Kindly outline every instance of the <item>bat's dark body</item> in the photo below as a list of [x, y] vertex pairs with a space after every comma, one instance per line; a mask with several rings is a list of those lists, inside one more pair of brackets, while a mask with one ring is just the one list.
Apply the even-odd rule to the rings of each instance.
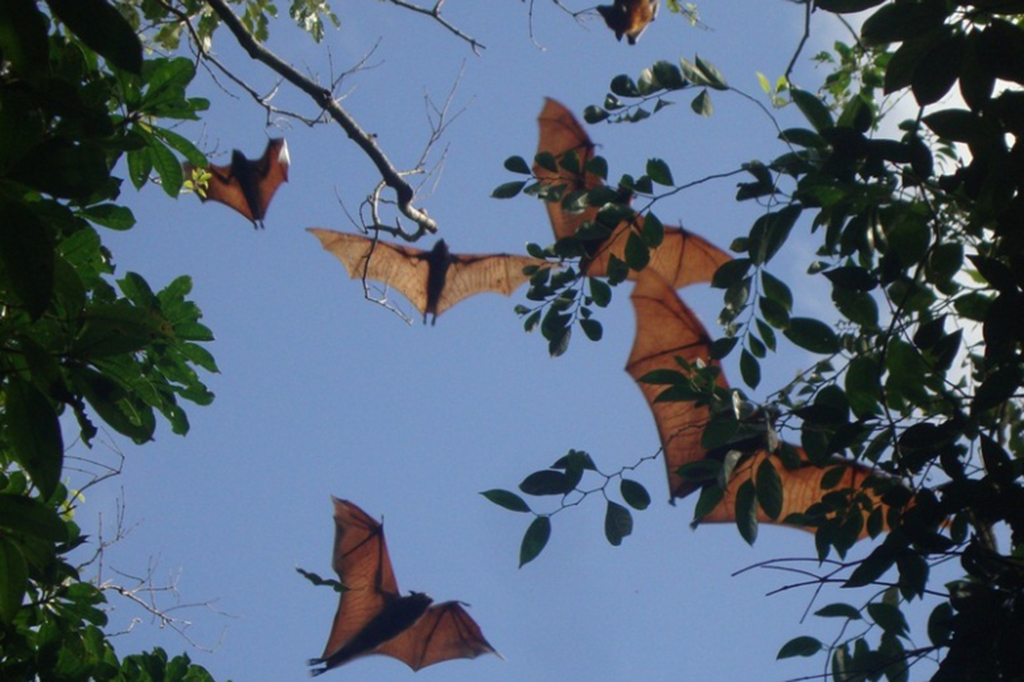
[[[549, 152], [559, 164], [556, 173], [535, 164], [533, 170], [540, 184], [563, 188], [563, 199], [576, 192], [594, 189], [605, 184], [601, 178], [587, 169], [586, 164], [594, 155], [595, 146], [581, 125], [565, 106], [548, 97], [538, 119], [539, 133], [538, 153]], [[656, 271], [676, 288], [699, 282], [708, 282], [721, 264], [732, 259], [729, 254], [703, 238], [681, 227], [665, 227], [663, 242], [650, 252], [650, 261], [645, 269]], [[627, 241], [631, 233], [639, 234], [643, 228], [644, 217], [634, 212], [631, 217], [618, 224], [606, 240], [586, 242], [589, 256], [579, 267], [589, 276], [606, 276], [611, 256], [624, 260]], [[556, 241], [573, 237], [581, 226], [596, 219], [599, 209], [590, 205], [581, 211], [570, 211], [559, 201], [546, 201], [546, 205]], [[563, 167], [561, 160], [571, 152], [577, 157], [580, 172], [573, 172]], [[630, 270], [629, 279], [635, 279], [637, 272]]]
[[332, 498], [334, 506], [335, 536], [332, 565], [346, 589], [342, 595], [327, 644], [321, 657], [309, 661], [310, 666], [323, 666], [310, 671], [315, 676], [359, 657], [374, 654], [387, 655], [404, 662], [414, 670], [453, 658], [473, 658], [486, 653], [497, 653], [484, 637], [479, 627], [458, 602], [451, 601], [433, 605], [430, 597], [416, 591], [405, 597], [400, 596], [385, 542], [382, 525], [350, 502]]
[[603, 5], [596, 7], [606, 24], [615, 34], [617, 40], [621, 41], [622, 37], [626, 35], [629, 45], [635, 45], [649, 24], [655, 20], [659, 7], [659, 0], [614, 0], [613, 5]]
[[[200, 195], [201, 201], [214, 200], [229, 206], [250, 220], [256, 228], [264, 227], [263, 222], [269, 203], [280, 184], [287, 181], [290, 158], [286, 141], [282, 139], [270, 139], [262, 157], [257, 160], [249, 160], [238, 150], [233, 150], [231, 164], [227, 166], [210, 165], [206, 170], [211, 175], [207, 186]], [[193, 166], [185, 162], [184, 168], [187, 178], [192, 176]]]
[[545, 261], [525, 256], [501, 254], [468, 255], [451, 253], [443, 239], [439, 240], [430, 251], [374, 240], [366, 237], [317, 228], [308, 228], [321, 242], [324, 248], [334, 254], [345, 266], [350, 277], [372, 279], [397, 289], [422, 313], [425, 323], [429, 314], [435, 323], [438, 315], [468, 296], [489, 291], [509, 295], [530, 278], [522, 270], [528, 266], [548, 266]]

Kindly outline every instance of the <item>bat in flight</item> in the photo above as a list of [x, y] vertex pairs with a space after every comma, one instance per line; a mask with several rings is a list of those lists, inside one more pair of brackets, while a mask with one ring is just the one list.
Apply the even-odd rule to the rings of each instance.
[[[228, 166], [211, 165], [205, 169], [210, 175], [206, 188], [197, 192], [202, 201], [213, 200], [229, 206], [251, 221], [256, 229], [264, 227], [263, 220], [271, 200], [280, 184], [287, 181], [290, 159], [286, 141], [282, 138], [269, 140], [263, 156], [257, 160], [249, 160], [238, 150], [233, 150], [231, 162]], [[186, 162], [183, 167], [187, 178], [192, 178], [194, 167]]]
[[[597, 219], [598, 207], [590, 206], [578, 211], [570, 210], [564, 203], [572, 201], [575, 194], [604, 186], [603, 180], [587, 168], [587, 163], [594, 155], [595, 146], [576, 118], [565, 106], [548, 97], [537, 121], [540, 133], [537, 154], [550, 153], [556, 161], [558, 171], [554, 172], [535, 163], [533, 169], [539, 183], [554, 188], [562, 188], [559, 199], [545, 202], [556, 241], [572, 237], [582, 225]], [[650, 252], [650, 260], [645, 270], [657, 271], [676, 288], [710, 280], [719, 266], [732, 258], [729, 254], [703, 238], [680, 227], [665, 227], [663, 242]], [[612, 255], [624, 261], [627, 241], [632, 233], [641, 234], [644, 217], [634, 212], [631, 217], [621, 222], [605, 240], [586, 242], [589, 254], [580, 268], [589, 276], [606, 276]], [[571, 170], [562, 163], [572, 153], [578, 163], [570, 164]], [[630, 269], [629, 278], [635, 280], [637, 272]]]
[[[709, 453], [700, 443], [709, 419], [709, 408], [690, 401], [657, 401], [664, 387], [640, 381], [641, 377], [655, 370], [680, 370], [676, 357], [682, 357], [692, 364], [699, 360], [708, 365], [719, 365], [710, 355], [711, 338], [692, 310], [684, 304], [672, 286], [656, 273], [644, 270], [639, 276], [631, 296], [636, 316], [636, 334], [626, 369], [637, 383], [651, 408], [661, 441], [666, 465], [671, 499], [686, 497], [700, 485], [684, 479], [677, 473], [681, 466], [709, 457], [724, 456], [724, 451]], [[803, 449], [795, 448], [799, 462], [795, 468], [775, 467], [783, 485], [782, 513], [770, 519], [758, 505], [758, 521], [766, 523], [782, 523], [791, 514], [802, 514], [830, 493], [849, 489], [868, 503], [862, 506], [864, 521], [861, 537], [867, 536], [867, 518], [874, 509], [881, 507], [884, 519], [887, 508], [871, 484], [883, 479], [884, 475], [856, 462], [837, 457], [823, 468], [812, 465]], [[726, 485], [722, 500], [698, 522], [734, 522], [736, 518], [736, 496], [740, 486], [754, 478], [757, 468], [769, 455], [762, 445], [750, 448], [749, 456], [738, 463]], [[822, 481], [826, 473], [837, 467], [844, 469], [834, 486], [823, 490]], [[718, 374], [718, 386], [729, 388], [724, 375]]]
[[389, 557], [382, 525], [352, 503], [332, 497], [334, 508], [335, 534], [332, 565], [344, 588], [323, 655], [308, 661], [314, 676], [363, 656], [379, 654], [396, 658], [415, 670], [450, 659], [476, 657], [489, 652], [501, 656], [486, 640], [477, 624], [457, 600], [436, 604], [428, 595], [416, 592], [401, 597]]
[[659, 0], [614, 0], [613, 5], [603, 5], [596, 7], [606, 24], [615, 34], [619, 42], [625, 34], [630, 45], [635, 45], [649, 24], [655, 20], [659, 7]]
[[482, 292], [494, 292], [509, 295], [531, 277], [522, 271], [528, 266], [551, 267], [546, 261], [526, 256], [502, 254], [478, 255], [452, 254], [443, 240], [439, 240], [430, 251], [379, 241], [362, 236], [318, 228], [306, 228], [321, 241], [324, 249], [335, 255], [344, 265], [350, 277], [376, 280], [399, 291], [423, 314], [424, 324], [430, 314], [434, 323], [439, 315], [463, 299]]

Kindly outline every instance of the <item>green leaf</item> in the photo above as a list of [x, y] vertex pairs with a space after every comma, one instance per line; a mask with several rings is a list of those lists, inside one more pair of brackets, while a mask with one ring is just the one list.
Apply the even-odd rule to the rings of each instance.
[[520, 156], [511, 156], [506, 159], [504, 163], [504, 167], [511, 172], [528, 175], [532, 175], [532, 171], [528, 163]]
[[785, 283], [764, 270], [761, 270], [761, 277], [763, 292], [766, 297], [779, 304], [788, 312], [792, 309], [793, 298], [790, 288]]
[[937, 605], [933, 610], [929, 617], [927, 626], [928, 636], [933, 645], [940, 647], [948, 646], [952, 638], [954, 621], [954, 615], [952, 605], [948, 602], [944, 602]]
[[716, 288], [727, 289], [739, 282], [744, 278], [752, 265], [752, 261], [747, 258], [738, 258], [724, 263], [717, 269], [712, 278], [712, 286]]
[[15, 494], [0, 494], [0, 526], [16, 532], [23, 533], [44, 540], [56, 543], [68, 541], [68, 527], [54, 509], [34, 499]]
[[4, 535], [0, 535], [0, 620], [6, 624], [10, 624], [19, 612], [21, 608], [28, 582], [27, 565], [18, 545], [12, 540]]
[[555, 495], [562, 495], [571, 491], [575, 487], [567, 476], [560, 471], [548, 470], [540, 470], [529, 475], [520, 483], [519, 488], [523, 493], [534, 496]]
[[53, 197], [80, 200], [85, 200], [95, 193], [101, 192], [109, 179], [109, 172], [104, 152], [98, 145], [90, 143], [74, 144], [61, 137], [52, 137], [32, 148], [10, 171], [10, 177]]
[[705, 117], [709, 117], [713, 115], [714, 109], [710, 94], [705, 88], [691, 101], [690, 107], [692, 111], [701, 116]]
[[0, 214], [4, 215], [0, 223], [0, 258], [12, 289], [32, 319], [38, 319], [49, 306], [53, 295], [54, 285], [54, 250], [50, 235], [50, 227], [20, 201], [0, 200]]
[[972, 411], [979, 412], [1002, 404], [1011, 398], [1020, 387], [1022, 378], [1021, 368], [1015, 364], [1004, 368], [988, 376], [976, 391], [972, 405]]
[[884, 543], [874, 549], [870, 555], [864, 559], [860, 563], [843, 585], [844, 588], [862, 587], [873, 583], [888, 571], [895, 564], [895, 556], [891, 547]]
[[614, 546], [619, 546], [624, 538], [632, 533], [633, 525], [632, 516], [628, 509], [617, 503], [609, 500], [607, 504], [604, 526], [605, 535], [610, 544]]
[[514, 181], [505, 183], [494, 189], [491, 195], [492, 198], [505, 199], [514, 197], [518, 195], [527, 183], [526, 181]]
[[132, 228], [136, 222], [133, 214], [129, 208], [112, 204], [102, 204], [84, 208], [78, 214], [96, 224], [112, 229], [122, 231]]
[[758, 530], [756, 495], [753, 483], [749, 480], [742, 483], [736, 493], [735, 512], [735, 523], [742, 537], [748, 544], [753, 545], [757, 538]]
[[925, 2], [901, 2], [886, 4], [868, 18], [861, 27], [861, 36], [865, 43], [871, 46], [904, 41], [923, 34], [941, 25], [945, 17], [944, 5]]
[[743, 349], [740, 359], [740, 365], [741, 375], [746, 385], [753, 389], [759, 385], [761, 377], [761, 372], [759, 362], [747, 349]]
[[600, 341], [603, 335], [603, 329], [600, 322], [591, 318], [584, 319], [580, 319], [579, 323], [588, 339], [592, 341]]
[[607, 306], [610, 302], [612, 298], [612, 291], [610, 286], [601, 279], [591, 277], [587, 279], [590, 289], [590, 295], [595, 305], [602, 308]]
[[834, 121], [830, 111], [825, 103], [812, 93], [794, 87], [791, 91], [791, 98], [814, 129], [819, 132], [834, 126]]
[[810, 636], [799, 636], [785, 643], [776, 656], [777, 660], [799, 656], [804, 657], [809, 657], [814, 655], [824, 648], [820, 641]]
[[898, 607], [894, 605], [882, 602], [876, 602], [867, 604], [867, 610], [872, 619], [888, 634], [899, 636], [905, 635], [909, 630], [907, 623], [902, 613]]
[[530, 525], [524, 535], [520, 549], [519, 568], [534, 560], [541, 552], [549, 541], [551, 532], [551, 527], [550, 518], [546, 516], [538, 516]]
[[702, 60], [699, 56], [695, 56], [695, 67], [704, 78], [704, 82], [714, 89], [721, 90], [727, 90], [728, 86], [724, 77], [714, 65], [709, 62]]
[[674, 186], [674, 182], [669, 165], [663, 159], [657, 158], [652, 158], [647, 161], [646, 168], [646, 174], [650, 177], [653, 182], [666, 186]]
[[812, 318], [795, 317], [790, 319], [789, 326], [784, 332], [785, 336], [796, 345], [809, 351], [821, 354], [830, 354], [838, 352], [840, 348], [839, 339], [831, 327], [820, 321]]
[[625, 250], [625, 260], [631, 270], [642, 271], [647, 265], [650, 259], [650, 251], [638, 234], [634, 231], [630, 231], [627, 240]]
[[833, 603], [815, 612], [815, 615], [821, 617], [839, 617], [851, 620], [861, 620], [861, 613], [854, 607], [848, 604], [842, 603]]
[[622, 478], [620, 485], [620, 493], [627, 504], [631, 507], [638, 510], [643, 510], [649, 507], [651, 500], [650, 496], [645, 487], [639, 483], [630, 479]]
[[501, 489], [492, 489], [479, 493], [493, 503], [511, 511], [520, 512], [530, 512], [530, 507], [523, 499], [513, 492]]
[[769, 518], [774, 520], [779, 518], [783, 505], [784, 493], [781, 478], [776, 470], [771, 457], [766, 457], [758, 467], [756, 474], [756, 495], [759, 506]]
[[869, 356], [857, 356], [851, 362], [847, 369], [845, 379], [845, 388], [850, 407], [857, 418], [867, 418], [877, 414], [880, 408], [881, 394], [880, 372], [877, 359]]
[[12, 375], [7, 381], [6, 392], [6, 403], [2, 416], [6, 424], [7, 435], [14, 450], [14, 456], [29, 474], [45, 498], [51, 497], [56, 489], [62, 471], [64, 450], [61, 432], [56, 412], [48, 399], [31, 384]]
[[70, 28], [86, 45], [118, 68], [140, 75], [142, 70], [142, 45], [133, 28], [121, 14], [110, 4], [104, 0], [46, 0], [54, 15]]

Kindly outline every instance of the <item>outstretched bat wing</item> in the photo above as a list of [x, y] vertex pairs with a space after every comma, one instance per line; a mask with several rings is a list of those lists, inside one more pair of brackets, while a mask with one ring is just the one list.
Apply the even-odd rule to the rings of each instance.
[[[862, 464], [837, 457], [820, 467], [811, 464], [804, 450], [794, 446], [800, 463], [793, 469], [786, 469], [777, 458], [772, 463], [781, 480], [783, 497], [780, 513], [773, 520], [757, 505], [757, 518], [760, 523], [785, 524], [792, 514], [795, 522], [815, 505], [821, 503], [827, 494], [846, 494], [847, 514], [860, 514], [862, 523], [859, 538], [868, 537], [868, 517], [878, 509], [881, 518], [880, 531], [888, 530], [887, 516], [889, 508], [881, 499], [880, 490], [900, 483]], [[741, 485], [754, 479], [759, 468], [769, 456], [763, 449], [741, 461], [732, 474], [726, 486], [722, 500], [704, 517], [694, 520], [694, 524], [735, 522], [737, 493]], [[814, 532], [816, 528], [792, 522], [791, 526]], [[832, 480], [824, 488], [826, 475]]]
[[[553, 187], [563, 187], [561, 198], [566, 199], [574, 192], [593, 189], [605, 184], [600, 177], [586, 170], [586, 164], [594, 155], [594, 145], [585, 131], [571, 112], [563, 105], [554, 99], [546, 98], [544, 107], [538, 117], [539, 139], [537, 155], [546, 152], [553, 155], [558, 170], [554, 172], [535, 163], [533, 167], [534, 173], [542, 185]], [[594, 220], [598, 208], [589, 207], [579, 212], [572, 212], [564, 207], [562, 201], [545, 201], [556, 240], [572, 237], [584, 222]], [[571, 170], [564, 167], [562, 162], [570, 151], [575, 154], [578, 168]]]
[[531, 277], [522, 271], [529, 266], [550, 266], [546, 261], [526, 256], [503, 254], [492, 255], [453, 255], [447, 271], [447, 276], [436, 305], [436, 314], [438, 315], [465, 298], [482, 292], [495, 292], [508, 296]]
[[[697, 407], [693, 402], [673, 401], [659, 402], [655, 399], [664, 390], [662, 386], [641, 382], [640, 378], [652, 371], [660, 369], [680, 370], [675, 357], [682, 357], [691, 363], [700, 360], [708, 364], [718, 364], [710, 359], [711, 338], [692, 310], [682, 302], [672, 286], [661, 276], [649, 269], [639, 272], [631, 297], [636, 315], [636, 333], [626, 369], [638, 384], [652, 411], [664, 452], [671, 498], [683, 497], [694, 490], [695, 485], [684, 481], [676, 471], [683, 465], [703, 458], [707, 451], [701, 447], [702, 434], [709, 418], [708, 407]], [[723, 387], [728, 386], [720, 373], [718, 382]]]
[[458, 601], [451, 601], [431, 606], [415, 624], [401, 634], [379, 646], [375, 653], [386, 654], [404, 662], [414, 670], [447, 660], [459, 658], [473, 658], [489, 652], [501, 656], [487, 641], [478, 625]]
[[321, 241], [322, 246], [341, 260], [352, 278], [367, 278], [379, 281], [398, 290], [422, 313], [438, 315], [465, 298], [482, 292], [495, 292], [509, 295], [530, 278], [522, 270], [528, 266], [549, 266], [546, 261], [526, 256], [502, 254], [476, 255], [450, 254], [442, 240], [430, 251], [373, 240], [366, 237], [317, 228], [307, 229]]
[[[237, 150], [233, 151], [231, 164], [226, 166], [211, 165], [206, 169], [211, 175], [204, 194], [199, 195], [203, 201], [211, 200], [222, 203], [234, 209], [251, 221], [255, 226], [260, 227], [270, 202], [280, 184], [287, 181], [290, 161], [286, 140], [279, 138], [270, 140], [262, 157], [254, 161], [248, 159]], [[187, 177], [191, 176], [193, 167], [186, 162], [183, 166]]]
[[371, 620], [383, 611], [388, 601], [398, 597], [398, 587], [388, 554], [382, 525], [352, 503], [332, 497], [334, 508], [335, 534], [332, 566], [345, 587], [322, 658], [327, 659], [360, 633]]
[[426, 258], [427, 252], [416, 248], [372, 240], [366, 237], [318, 228], [306, 228], [319, 239], [324, 249], [335, 255], [344, 265], [350, 277], [356, 279], [365, 277], [382, 283], [399, 291], [417, 309], [425, 315], [428, 308], [428, 297], [427, 284], [431, 265]]
[[[655, 271], [674, 289], [701, 282], [710, 282], [718, 267], [733, 258], [729, 254], [702, 237], [679, 227], [665, 227], [662, 243], [650, 252], [650, 259], [644, 271]], [[610, 259], [613, 255], [624, 261], [627, 242], [631, 234], [639, 234], [643, 227], [644, 217], [636, 214], [632, 220], [621, 223], [607, 240], [601, 244], [586, 268], [586, 274], [594, 276], [606, 276]], [[630, 270], [629, 279], [636, 279], [638, 272]]]

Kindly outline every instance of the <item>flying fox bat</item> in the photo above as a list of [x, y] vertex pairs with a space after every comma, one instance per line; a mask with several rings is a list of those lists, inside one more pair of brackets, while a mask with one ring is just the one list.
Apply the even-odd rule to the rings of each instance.
[[345, 588], [323, 654], [307, 663], [311, 666], [322, 666], [311, 670], [311, 675], [318, 675], [357, 658], [373, 654], [381, 654], [396, 658], [415, 670], [450, 659], [476, 657], [489, 652], [501, 656], [486, 640], [477, 624], [457, 600], [434, 605], [430, 596], [416, 592], [401, 597], [388, 554], [382, 525], [352, 503], [332, 497], [334, 508], [335, 534], [332, 565]]
[[[249, 160], [238, 150], [233, 150], [230, 165], [222, 166], [212, 165], [205, 169], [211, 175], [205, 190], [197, 191], [202, 201], [212, 200], [226, 204], [250, 220], [257, 229], [264, 227], [263, 220], [270, 202], [280, 184], [287, 181], [290, 159], [287, 144], [284, 139], [270, 139], [262, 157], [257, 160]], [[187, 178], [192, 178], [194, 167], [186, 162], [183, 167]]]
[[366, 237], [317, 228], [308, 228], [320, 241], [324, 249], [334, 254], [345, 266], [350, 277], [374, 279], [398, 290], [423, 314], [425, 324], [429, 314], [433, 319], [466, 297], [489, 291], [509, 295], [531, 277], [522, 270], [529, 266], [550, 266], [546, 261], [526, 256], [502, 254], [480, 255], [452, 255], [443, 239], [439, 240], [430, 251], [378, 241]]
[[[626, 369], [637, 383], [651, 408], [658, 429], [666, 464], [671, 499], [686, 497], [700, 485], [682, 478], [677, 471], [684, 465], [709, 457], [723, 457], [728, 447], [710, 454], [700, 443], [709, 419], [709, 408], [690, 401], [657, 401], [663, 387], [641, 381], [642, 377], [654, 370], [680, 370], [676, 357], [682, 357], [692, 364], [698, 361], [717, 366], [710, 356], [711, 338], [692, 310], [683, 303], [672, 286], [656, 273], [645, 270], [639, 276], [631, 296], [636, 316], [636, 334]], [[865, 521], [873, 509], [880, 506], [887, 511], [878, 494], [863, 482], [869, 479], [877, 480], [885, 476], [861, 464], [841, 458], [832, 459], [823, 469], [811, 464], [804, 450], [796, 448], [800, 464], [794, 469], [776, 468], [783, 485], [782, 513], [772, 520], [758, 507], [758, 520], [767, 523], [782, 523], [791, 514], [804, 512], [831, 492], [852, 488], [856, 494], [865, 493], [862, 508]], [[739, 487], [754, 476], [758, 466], [769, 455], [762, 445], [752, 447], [735, 468], [725, 487], [723, 500], [698, 522], [735, 522], [735, 502]], [[843, 467], [844, 471], [836, 485], [826, 490], [820, 486], [825, 473], [835, 467]], [[717, 383], [723, 388], [729, 388], [724, 375], [719, 373]], [[860, 537], [867, 534], [866, 523]]]
[[[537, 154], [550, 153], [557, 162], [557, 173], [535, 163], [533, 169], [540, 185], [562, 189], [560, 199], [545, 202], [556, 240], [573, 237], [582, 225], [597, 219], [598, 207], [588, 206], [580, 211], [569, 210], [565, 205], [578, 192], [591, 190], [605, 185], [601, 178], [587, 169], [586, 164], [594, 155], [595, 146], [581, 125], [565, 106], [548, 97], [538, 119], [540, 133]], [[703, 238], [680, 227], [666, 227], [661, 245], [651, 251], [650, 260], [646, 268], [658, 272], [676, 288], [710, 280], [719, 266], [730, 259], [730, 255]], [[620, 222], [606, 239], [585, 242], [589, 254], [580, 268], [590, 276], [606, 276], [611, 255], [625, 261], [626, 244], [631, 234], [640, 234], [643, 228], [644, 217], [634, 212], [631, 217]], [[573, 169], [564, 168], [563, 162], [571, 152], [578, 160]], [[636, 279], [636, 271], [630, 270], [629, 279]]]
[[635, 45], [649, 24], [655, 20], [659, 7], [659, 0], [614, 0], [613, 5], [603, 5], [596, 7], [606, 24], [615, 34], [619, 42], [625, 34], [630, 45]]

